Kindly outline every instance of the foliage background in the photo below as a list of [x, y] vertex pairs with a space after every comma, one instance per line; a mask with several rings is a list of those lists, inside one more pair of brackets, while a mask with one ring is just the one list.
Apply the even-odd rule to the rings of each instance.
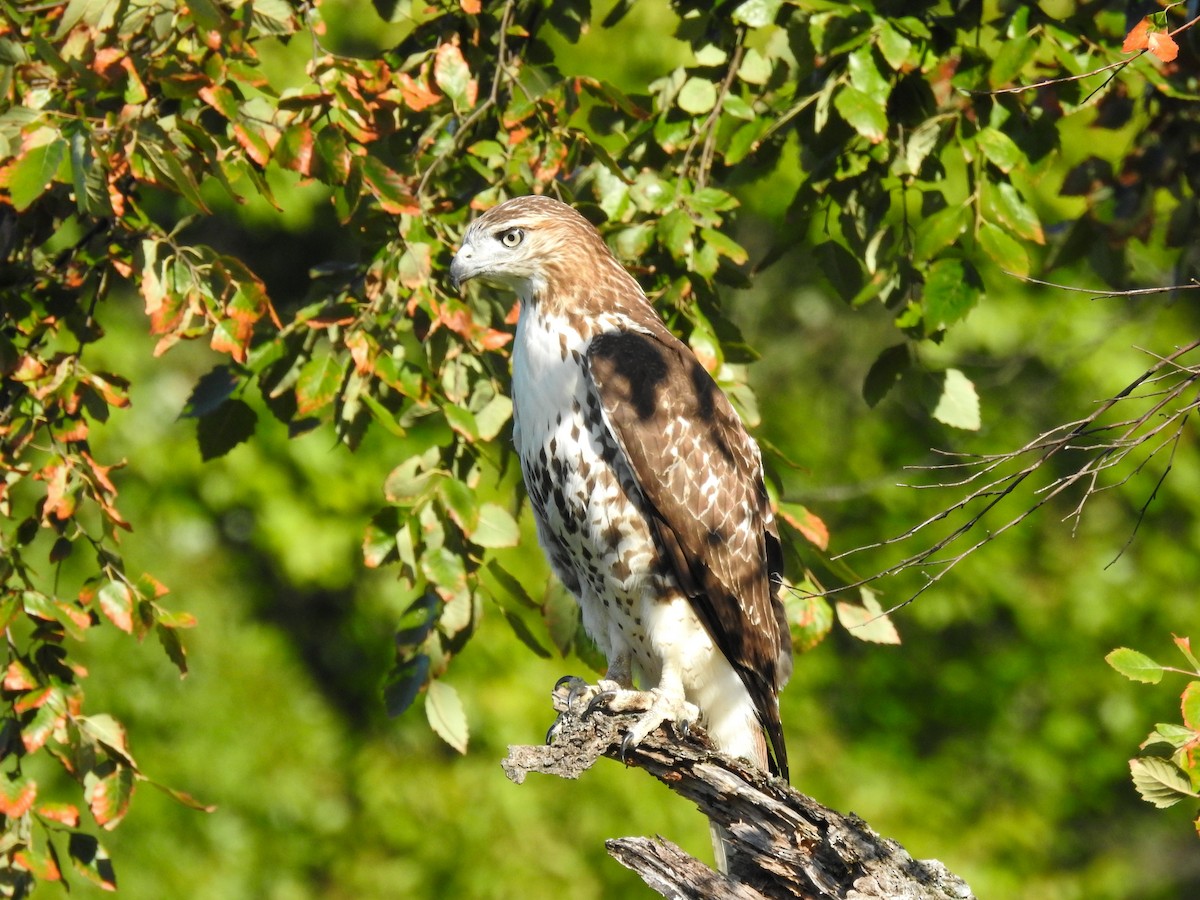
[[[148, 167], [137, 196], [146, 220], [124, 215], [108, 248], [78, 243], [92, 218], [65, 163], [32, 189], [12, 180], [35, 252], [11, 251], [5, 313], [39, 302], [20, 266], [60, 275], [69, 296], [99, 295], [103, 336], [86, 342], [87, 369], [127, 378], [129, 403], [88, 421], [92, 457], [128, 463], [113, 475], [131, 531], [109, 544], [132, 577], [147, 571], [170, 588], [162, 616], [188, 610], [186, 680], [150, 640], [135, 644], [106, 611], [69, 650], [86, 671], [87, 706], [124, 722], [139, 771], [216, 808], [206, 814], [142, 784], [118, 829], [78, 828], [103, 839], [125, 897], [636, 896], [640, 883], [604, 857], [605, 836], [663, 833], [698, 855], [709, 852], [704, 820], [640, 777], [605, 766], [578, 783], [507, 784], [497, 766], [507, 744], [536, 741], [549, 723], [548, 688], [586, 661], [533, 655], [510, 623], [517, 619], [551, 647], [540, 620], [487, 575], [471, 598], [473, 639], [444, 677], [462, 699], [471, 742], [462, 756], [432, 731], [418, 707], [390, 720], [380, 693], [396, 652], [393, 633], [425, 581], [363, 564], [363, 532], [396, 489], [395, 466], [432, 444], [454, 454], [466, 432], [408, 416], [405, 437], [386, 429], [387, 392], [369, 429], [346, 411], [344, 372], [309, 393], [320, 425], [263, 400], [272, 373], [252, 353], [277, 335], [262, 299], [250, 298], [256, 336], [238, 331], [237, 307], [218, 291], [191, 340], [155, 355], [165, 329], [147, 324], [143, 234], [160, 241], [183, 216], [209, 208], [172, 239], [242, 259], [285, 325], [312, 300], [332, 302], [309, 329], [329, 343], [287, 351], [304, 368], [327, 347], [352, 353], [344, 302], [380, 313], [360, 330], [384, 345], [409, 326], [386, 319], [410, 296], [344, 274], [370, 271], [422, 298], [414, 321], [451, 305], [437, 279], [472, 194], [501, 183], [511, 192], [554, 176], [554, 152], [590, 173], [573, 187], [595, 202], [620, 189], [606, 161], [685, 180], [696, 198], [703, 180], [736, 196], [739, 208], [712, 210], [711, 256], [636, 227], [665, 213], [650, 200], [611, 212], [616, 244], [655, 264], [639, 273], [696, 346], [716, 352], [731, 386], [748, 377], [762, 418], [758, 433], [798, 467], [777, 463], [780, 495], [819, 514], [838, 552], [899, 534], [953, 502], [953, 491], [898, 489], [905, 467], [939, 461], [928, 448], [999, 453], [1086, 412], [1196, 333], [1194, 294], [1103, 299], [1031, 285], [1003, 270], [1109, 289], [1184, 283], [1194, 275], [1196, 238], [1195, 47], [1174, 67], [1140, 57], [1096, 98], [1086, 95], [1105, 78], [1001, 99], [962, 93], [1085, 71], [1120, 57], [1120, 39], [1146, 10], [1102, 14], [1092, 5], [746, 3], [701, 12], [696, 4], [638, 3], [609, 28], [610, 5], [588, 5], [488, 4], [478, 46], [470, 47], [474, 4], [393, 5], [327, 1], [317, 7], [262, 3], [255, 22], [242, 4], [189, 4], [196, 23], [211, 9], [232, 58], [238, 28], [255, 35], [258, 62], [226, 76], [246, 88], [253, 67], [277, 90], [309, 84], [306, 68], [325, 48], [351, 59], [391, 59], [461, 39], [475, 71], [494, 53], [494, 25], [503, 14], [550, 16], [534, 59], [562, 72], [614, 86], [658, 114], [645, 157], [626, 156], [620, 94], [593, 92], [578, 111], [551, 95], [532, 122], [539, 158], [445, 144], [488, 91], [483, 68], [475, 98], [442, 96], [426, 115], [420, 155], [403, 129], [376, 139], [359, 123], [361, 145], [400, 179], [363, 164], [358, 183], [303, 169], [286, 137], [264, 152], [251, 133], [263, 106], [195, 118], [217, 136], [230, 183]], [[902, 645], [865, 644], [839, 630], [802, 657], [782, 703], [797, 787], [960, 873], [981, 897], [1188, 897], [1200, 882], [1189, 804], [1162, 813], [1141, 802], [1128, 780], [1127, 760], [1154, 723], [1179, 718], [1175, 694], [1124, 682], [1103, 660], [1119, 644], [1166, 657], [1171, 633], [1195, 635], [1200, 526], [1193, 511], [1200, 465], [1189, 430], [1134, 542], [1120, 555], [1164, 460], [1092, 499], [1073, 534], [1066, 497], [976, 554], [895, 616]], [[663, 84], [679, 66], [716, 85], [726, 68], [697, 60], [696, 47], [753, 47], [768, 61], [780, 42], [812, 53], [763, 81], [737, 82], [761, 104], [749, 118], [723, 123], [710, 171], [682, 152], [707, 119], [705, 91], [682, 101]], [[5, 544], [41, 584], [70, 595], [94, 565], [81, 550], [52, 568], [55, 523], [43, 515], [39, 537]], [[501, 436], [438, 464], [458, 473], [477, 465], [478, 499], [519, 515]], [[524, 514], [518, 541], [496, 539], [476, 560], [497, 560], [540, 603], [548, 578]], [[7, 746], [5, 774], [38, 780], [40, 801], [85, 805], [52, 760]], [[965, 372], [979, 397], [981, 428], [964, 432], [932, 417], [949, 366]], [[8, 34], [55, 35], [62, 17], [98, 15], [91, 5], [71, 2], [34, 15], [6, 5]], [[435, 352], [503, 330], [506, 303], [475, 297], [462, 305], [473, 323]], [[6, 75], [8, 161], [30, 156], [20, 81]], [[254, 436], [221, 432], [195, 405], [233, 399], [254, 413]], [[81, 269], [127, 259], [133, 277], [99, 288], [53, 260], [73, 247]], [[883, 47], [884, 22], [924, 49], [893, 70], [860, 48]], [[904, 168], [917, 128], [936, 118], [931, 167]], [[882, 353], [904, 341], [881, 375], [896, 386], [872, 407], [862, 390]], [[93, 861], [82, 878], [63, 860], [75, 896], [94, 896], [108, 871]], [[198, 398], [197, 383], [233, 358], [238, 384]], [[901, 602], [922, 583], [912, 572], [876, 585], [886, 602]], [[203, 109], [185, 78], [156, 114]], [[357, 81], [333, 91], [352, 145]], [[24, 653], [31, 625], [10, 621], [9, 664]], [[940, 294], [924, 281], [939, 259], [959, 278]], [[825, 556], [793, 532], [803, 562], [834, 574]], [[866, 573], [891, 562], [887, 549], [850, 559]], [[416, 243], [435, 248], [415, 274], [401, 262]], [[503, 385], [503, 360], [494, 354], [476, 380]], [[710, 299], [762, 357], [752, 365]], [[267, 31], [273, 14], [299, 32], [285, 43]], [[187, 46], [211, 76], [223, 55]], [[434, 170], [430, 199], [415, 197], [416, 175]], [[875, 273], [844, 264], [877, 253]], [[173, 29], [193, 21], [165, 3]], [[59, 896], [61, 884], [42, 881], [36, 896]], [[5, 357], [6, 391], [21, 372]], [[741, 124], [760, 145], [734, 144]], [[26, 695], [5, 682], [10, 706]]]

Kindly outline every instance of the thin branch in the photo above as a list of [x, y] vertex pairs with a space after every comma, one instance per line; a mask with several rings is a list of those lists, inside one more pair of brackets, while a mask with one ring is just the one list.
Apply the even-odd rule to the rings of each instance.
[[[1183, 366], [1179, 361], [1200, 346], [1200, 338], [1155, 361], [1146, 371], [1117, 394], [1099, 404], [1089, 416], [1048, 430], [1013, 452], [964, 458], [945, 464], [915, 467], [931, 471], [965, 471], [960, 479], [926, 487], [972, 488], [964, 497], [897, 536], [859, 547], [833, 557], [834, 561], [870, 549], [876, 549], [908, 541], [931, 526], [973, 507], [966, 520], [928, 547], [872, 575], [822, 593], [831, 594], [853, 589], [907, 569], [935, 569], [909, 598], [886, 611], [894, 612], [934, 585], [966, 557], [1020, 523], [1055, 498], [1079, 484], [1084, 485], [1083, 496], [1063, 520], [1073, 520], [1076, 529], [1088, 499], [1107, 487], [1099, 482], [1101, 474], [1122, 464], [1138, 447], [1151, 447], [1147, 454], [1120, 484], [1137, 474], [1166, 447], [1171, 448], [1168, 472], [1189, 415], [1200, 406], [1200, 397], [1180, 404], [1181, 397], [1200, 380], [1200, 366]], [[949, 557], [940, 555], [975, 529], [987, 515], [1054, 457], [1066, 450], [1091, 454], [1089, 460], [1035, 490], [1033, 503], [998, 528], [985, 531], [980, 538]], [[1137, 414], [1109, 423], [1098, 421], [1120, 403], [1131, 401], [1153, 401]], [[1139, 515], [1136, 531], [1166, 476], [1163, 472]], [[1156, 390], [1138, 392], [1141, 387], [1162, 384], [1167, 377], [1176, 381]], [[1032, 456], [1015, 471], [1001, 471], [1007, 464]], [[1164, 440], [1156, 441], [1166, 431], [1172, 431]]]
[[1006, 270], [1002, 270], [1004, 274], [1030, 284], [1055, 288], [1066, 291], [1090, 294], [1096, 299], [1115, 297], [1125, 297], [1157, 294], [1175, 291], [1200, 289], [1200, 282], [1193, 278], [1189, 284], [1160, 287], [1121, 290], [1099, 291], [1081, 287], [1056, 283], [1035, 278]]

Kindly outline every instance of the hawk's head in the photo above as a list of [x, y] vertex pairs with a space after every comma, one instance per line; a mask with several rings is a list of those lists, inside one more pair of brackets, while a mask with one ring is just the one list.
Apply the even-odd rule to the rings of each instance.
[[528, 302], [582, 279], [586, 282], [592, 274], [585, 270], [589, 267], [619, 267], [599, 234], [583, 216], [570, 206], [546, 196], [531, 195], [511, 199], [489, 210], [471, 224], [452, 262], [449, 274], [456, 287], [473, 278], [479, 278], [513, 291]]

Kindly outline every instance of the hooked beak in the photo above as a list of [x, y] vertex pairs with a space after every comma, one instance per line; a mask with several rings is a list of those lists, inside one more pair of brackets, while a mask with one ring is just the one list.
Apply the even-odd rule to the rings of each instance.
[[469, 244], [464, 244], [455, 254], [450, 267], [450, 279], [455, 290], [460, 290], [462, 285], [476, 274], [471, 263], [473, 255], [473, 250]]

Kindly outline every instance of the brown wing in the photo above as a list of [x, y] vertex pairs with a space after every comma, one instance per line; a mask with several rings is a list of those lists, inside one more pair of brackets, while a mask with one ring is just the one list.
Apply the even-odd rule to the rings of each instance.
[[722, 652], [740, 674], [770, 740], [776, 770], [787, 778], [787, 761], [776, 696], [790, 673], [791, 645], [782, 609], [775, 595], [782, 570], [781, 547], [764, 488], [759, 453], [725, 395], [687, 347], [657, 322], [653, 333], [611, 332], [593, 338], [588, 351], [590, 374], [609, 423], [655, 517], [658, 533], [668, 552], [679, 581]]

